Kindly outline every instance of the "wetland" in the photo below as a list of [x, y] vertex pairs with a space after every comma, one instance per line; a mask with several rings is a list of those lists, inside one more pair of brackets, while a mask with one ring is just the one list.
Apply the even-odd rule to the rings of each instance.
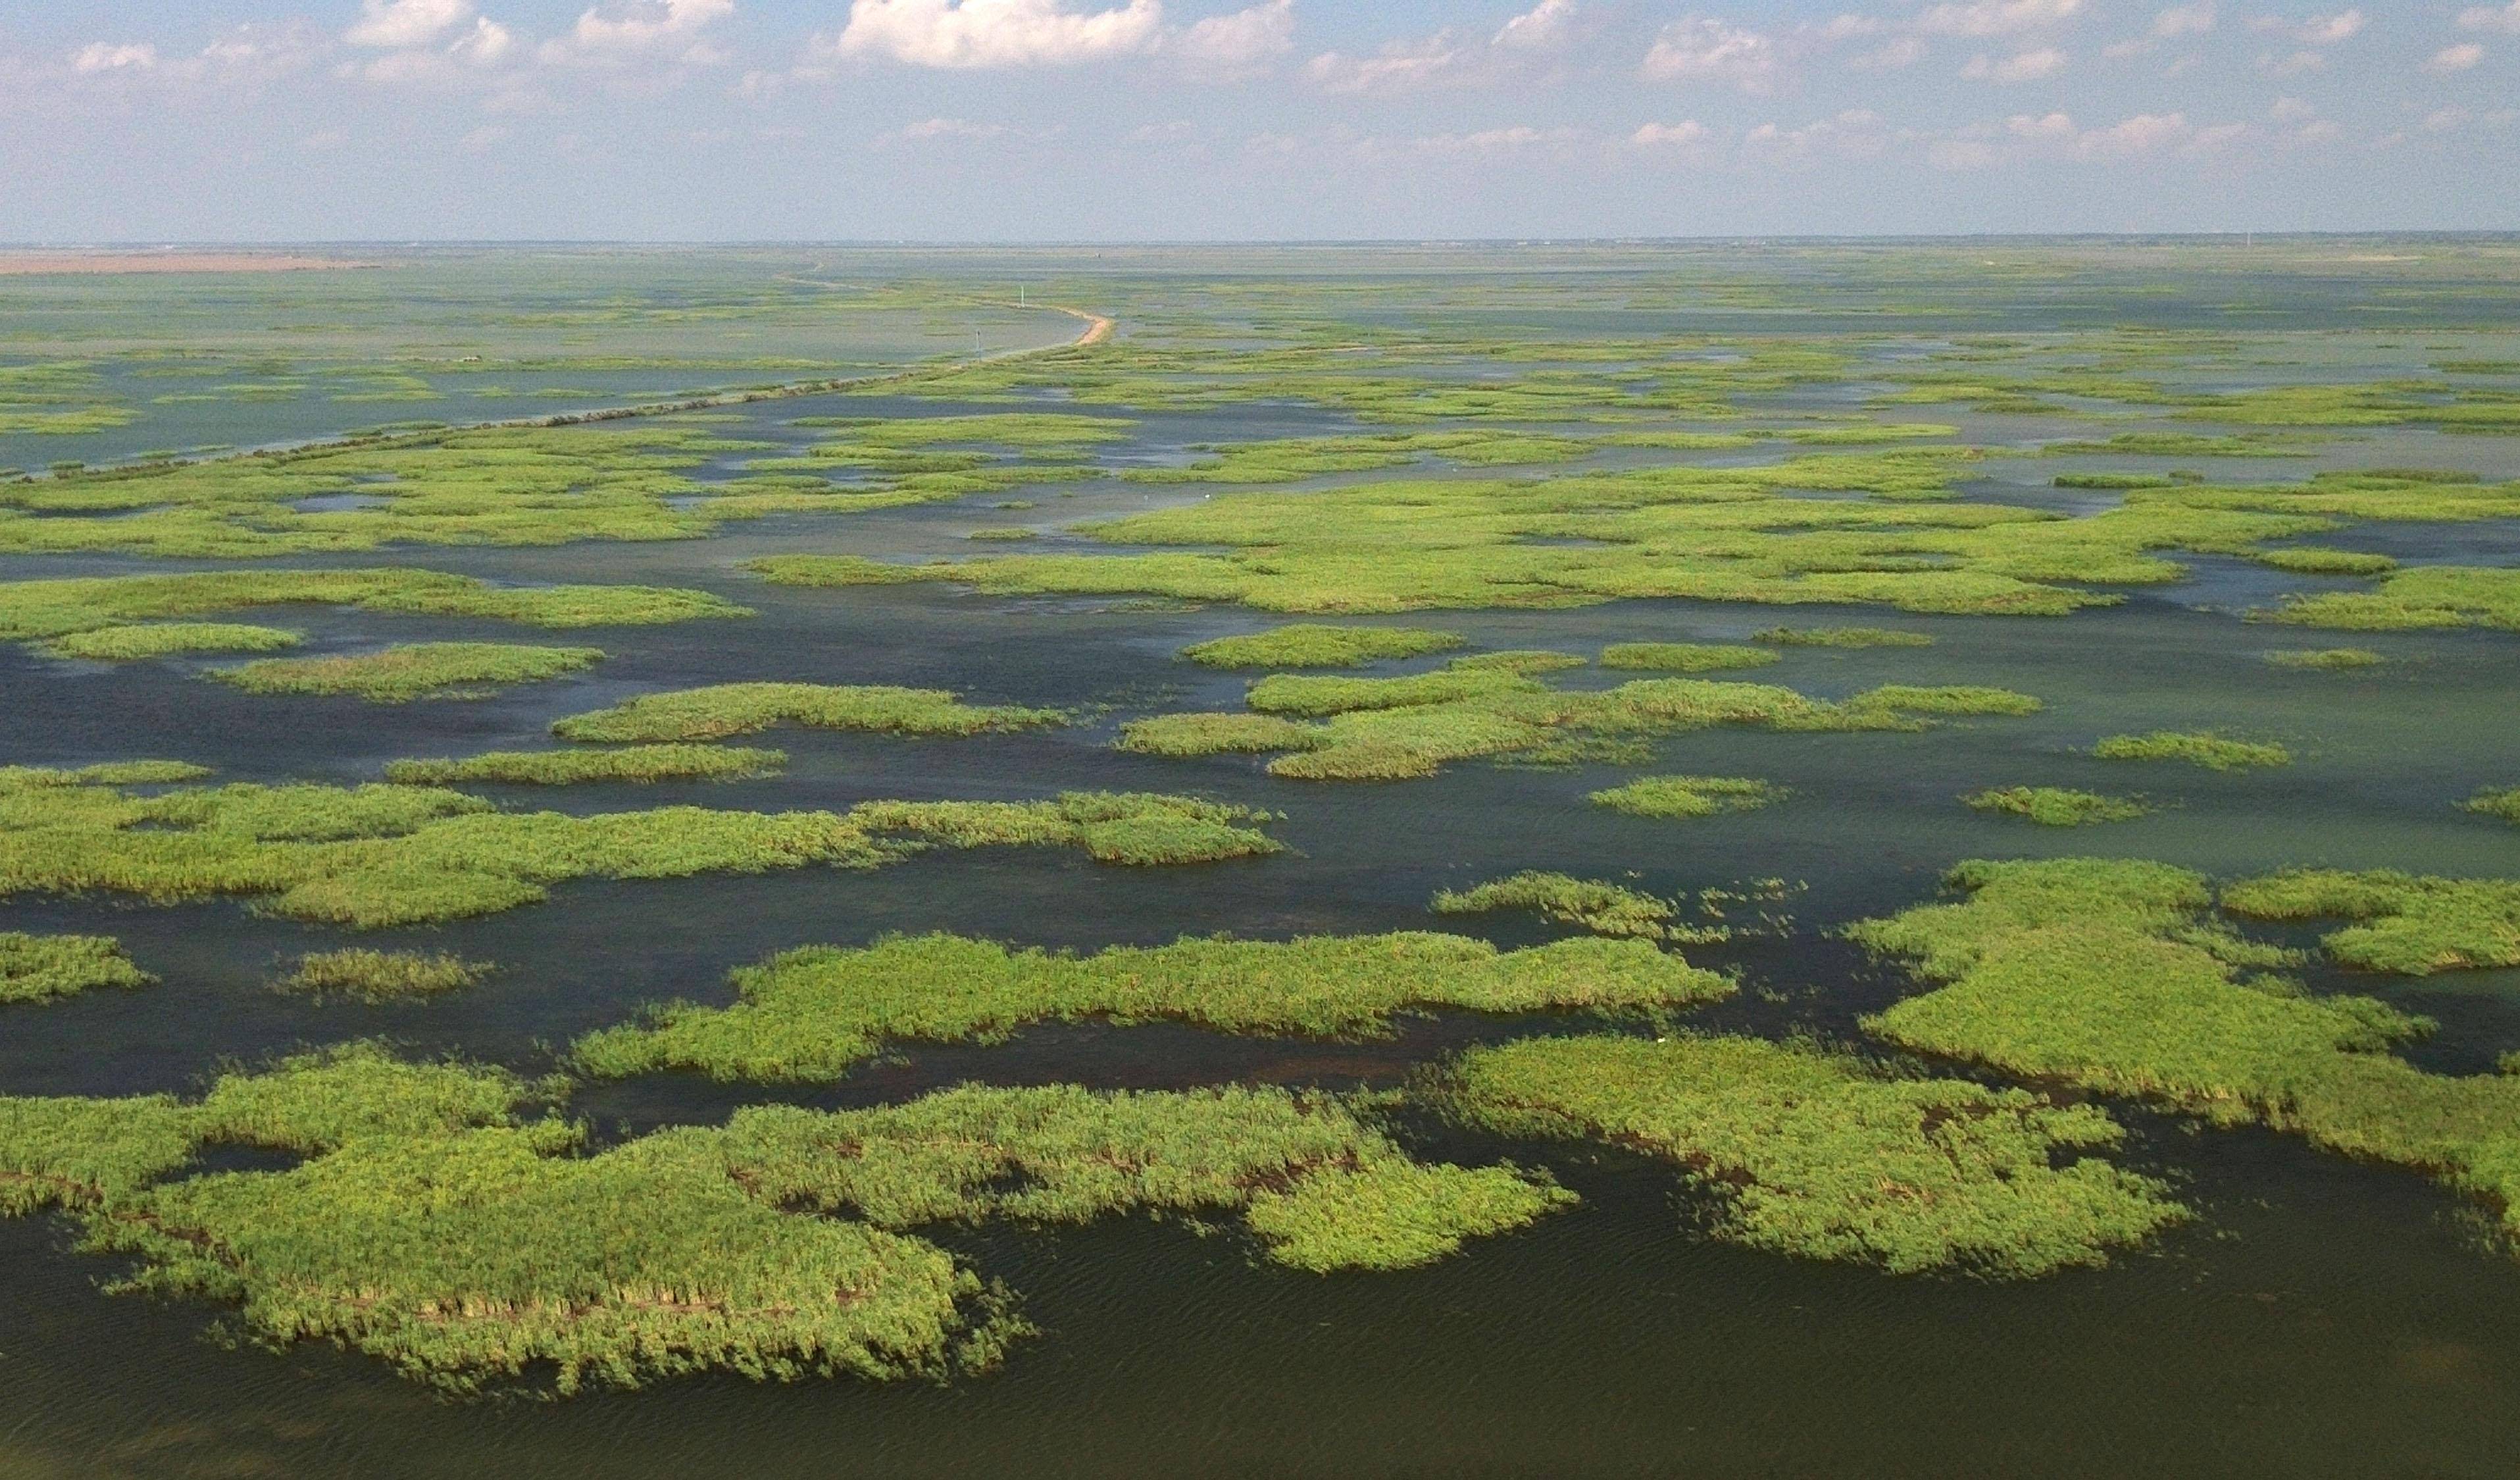
[[0, 1350], [14, 1402], [0, 1474], [792, 1475], [1463, 1473], [2501, 1475], [2520, 1438], [2520, 243], [2496, 237], [981, 251], [362, 249], [359, 273], [17, 273], [0, 288]]

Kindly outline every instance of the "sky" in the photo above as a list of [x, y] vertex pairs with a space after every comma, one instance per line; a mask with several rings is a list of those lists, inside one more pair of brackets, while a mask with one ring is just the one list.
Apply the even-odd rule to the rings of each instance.
[[479, 240], [1086, 242], [2520, 229], [2520, 0], [13, 0], [0, 8], [0, 240], [24, 243]]

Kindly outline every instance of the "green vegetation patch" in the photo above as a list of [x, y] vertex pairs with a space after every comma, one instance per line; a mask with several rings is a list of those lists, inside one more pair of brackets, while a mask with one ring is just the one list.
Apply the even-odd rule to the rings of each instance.
[[303, 955], [290, 971], [273, 981], [276, 991], [318, 998], [345, 997], [373, 1004], [428, 999], [478, 984], [495, 968], [491, 964], [472, 962], [444, 953], [389, 952], [354, 948]]
[[2322, 945], [2332, 957], [2352, 966], [2422, 976], [2443, 970], [2499, 967], [2520, 964], [2520, 882], [2418, 876], [2393, 871], [2294, 870], [2241, 882], [2225, 889], [2221, 902], [2225, 911], [2247, 917], [2277, 919], [2351, 919], [2359, 923], [2323, 938]]
[[1663, 940], [1675, 935], [1673, 902], [1620, 885], [1552, 872], [1526, 871], [1506, 878], [1484, 882], [1464, 891], [1439, 891], [1429, 906], [1435, 913], [1451, 915], [1483, 913], [1503, 909], [1531, 909], [1557, 922], [1578, 926], [1599, 935]]
[[756, 733], [783, 722], [811, 728], [925, 736], [963, 736], [1064, 724], [1069, 717], [1058, 709], [967, 705], [953, 692], [881, 686], [830, 686], [789, 683], [738, 683], [638, 696], [612, 708], [564, 718], [554, 723], [553, 732], [569, 740], [606, 743], [645, 743], [705, 741]]
[[58, 656], [102, 661], [133, 661], [199, 652], [248, 652], [281, 650], [302, 643], [302, 634], [290, 630], [249, 624], [203, 622], [172, 622], [110, 627], [67, 634], [44, 645], [42, 650]]
[[2489, 790], [2481, 792], [2463, 805], [2468, 810], [2520, 824], [2520, 787], [2502, 790]]
[[1995, 688], [1888, 686], [1831, 704], [1780, 687], [1691, 678], [1640, 679], [1603, 692], [1555, 690], [1511, 667], [1456, 665], [1439, 671], [1392, 679], [1276, 674], [1251, 684], [1247, 695], [1253, 715], [1171, 715], [1135, 722], [1123, 728], [1122, 748], [1178, 757], [1230, 752], [1287, 751], [1267, 768], [1281, 778], [1325, 781], [1402, 781], [1433, 775], [1447, 762], [1483, 756], [1548, 764], [1576, 760], [1650, 758], [1642, 740], [1732, 723], [1792, 732], [1904, 731], [1926, 727], [1918, 715], [2027, 714], [2042, 707], [2037, 698]]
[[1687, 776], [1643, 777], [1617, 787], [1589, 793], [1591, 803], [1637, 817], [1681, 820], [1706, 817], [1726, 812], [1756, 809], [1777, 802], [1787, 793], [1782, 789], [1758, 779]]
[[[1866, 1021], [1867, 1030], [1916, 1052], [1980, 1062], [2009, 1073], [2156, 1100], [2224, 1124], [2261, 1123], [2301, 1134], [2326, 1149], [2421, 1170], [2499, 1203], [2506, 1227], [2520, 1233], [2520, 1077], [2428, 1074], [2385, 1050], [2430, 1026], [2370, 997], [2308, 995], [2284, 977], [2242, 973], [2287, 964], [2289, 954], [2237, 936], [2208, 914], [2214, 895], [2202, 875], [2165, 865], [2129, 860], [1963, 863], [1951, 877], [1969, 897], [1858, 924], [1850, 933], [1872, 950], [1910, 960], [1917, 976], [1940, 985]], [[2394, 881], [2363, 895], [2300, 878], [2237, 889], [2227, 901], [2267, 910], [2368, 904], [2409, 908], [2415, 923], [2376, 918], [2348, 948], [2393, 956], [2441, 924], [2438, 899], [2409, 898]], [[2475, 920], [2463, 904], [2450, 907], [2454, 920]]]
[[1300, 668], [1352, 666], [1381, 659], [1402, 658], [1462, 648], [1466, 641], [1459, 634], [1428, 629], [1292, 624], [1256, 634], [1217, 639], [1184, 648], [1179, 655], [1203, 665], [1220, 668]]
[[98, 988], [137, 988], [157, 980], [130, 961], [117, 941], [110, 937], [71, 935], [38, 935], [12, 931], [0, 932], [0, 1002], [17, 1003], [44, 1002]]
[[2400, 562], [2388, 556], [2315, 547], [2288, 547], [2257, 552], [2251, 557], [2260, 563], [2290, 572], [2303, 574], [2348, 576], [2378, 575], [2397, 569]]
[[1018, 949], [947, 935], [894, 938], [863, 950], [814, 946], [735, 973], [740, 1004], [724, 1009], [676, 1004], [654, 1009], [647, 1022], [599, 1031], [577, 1042], [572, 1058], [586, 1072], [609, 1077], [675, 1068], [701, 1070], [723, 1079], [834, 1080], [892, 1041], [998, 1040], [1026, 1022], [1062, 1019], [1179, 1020], [1225, 1032], [1333, 1037], [1381, 1034], [1403, 1010], [1655, 1012], [1730, 996], [1734, 984], [1641, 941], [1574, 940], [1510, 953], [1463, 936], [1405, 932], [1378, 936], [1305, 938], [1283, 943], [1191, 938], [1160, 948], [1113, 948], [1085, 957]]
[[[837, 1373], [898, 1378], [984, 1363], [1024, 1327], [957, 1257], [905, 1230], [956, 1220], [1072, 1224], [1134, 1209], [1170, 1216], [1238, 1211], [1275, 1261], [1307, 1270], [1406, 1268], [1450, 1255], [1468, 1237], [1507, 1232], [1573, 1200], [1543, 1178], [1510, 1169], [1417, 1163], [1345, 1100], [1266, 1088], [1115, 1095], [1069, 1087], [951, 1090], [901, 1104], [831, 1114], [781, 1106], [741, 1109], [724, 1128], [671, 1128], [587, 1155], [580, 1126], [547, 1115], [528, 1119], [529, 1088], [491, 1068], [404, 1062], [372, 1046], [355, 1045], [220, 1078], [202, 1099], [0, 1099], [0, 1206], [20, 1214], [59, 1205], [81, 1218], [89, 1250], [133, 1256], [138, 1270], [113, 1288], [230, 1301], [265, 1342], [331, 1339], [438, 1387], [468, 1393], [547, 1373], [560, 1394], [715, 1369], [763, 1379]], [[177, 1175], [202, 1145], [266, 1145], [307, 1158], [286, 1170]]]
[[2149, 806], [2134, 799], [2049, 786], [2018, 786], [1989, 789], [1963, 798], [1973, 808], [2015, 815], [2042, 826], [2076, 827], [2135, 820], [2151, 812]]
[[2239, 740], [2210, 733], [2158, 731], [2146, 734], [2103, 738], [2095, 746], [2092, 754], [2105, 760], [2182, 761], [2222, 772], [2289, 765], [2294, 757], [2286, 747], [2275, 743]]
[[1806, 628], [1775, 627], [1754, 634], [1752, 641], [1781, 646], [1848, 649], [1931, 647], [1935, 640], [1924, 634], [1870, 627], [1823, 627]]
[[102, 785], [50, 783], [0, 789], [0, 896], [25, 891], [121, 893], [159, 904], [230, 895], [252, 898], [268, 913], [369, 929], [489, 915], [545, 900], [549, 886], [572, 879], [679, 877], [710, 873], [752, 874], [813, 866], [876, 869], [922, 846], [1077, 846], [1103, 863], [1154, 865], [1262, 856], [1282, 846], [1252, 826], [1262, 814], [1196, 799], [1147, 794], [1075, 793], [1034, 802], [868, 802], [848, 812], [763, 813], [682, 807], [578, 816], [551, 812], [498, 813], [480, 798], [433, 787], [390, 785], [181, 788], [146, 798]]
[[263, 659], [234, 667], [210, 670], [208, 677], [253, 694], [352, 695], [376, 702], [396, 703], [422, 699], [469, 699], [490, 697], [497, 688], [552, 679], [589, 668], [606, 655], [598, 649], [478, 643], [428, 643], [393, 647], [374, 653], [324, 657]]
[[726, 781], [754, 779], [778, 774], [788, 761], [785, 751], [690, 743], [662, 743], [599, 750], [493, 751], [456, 759], [408, 759], [389, 762], [383, 770], [387, 781], [399, 785], [444, 785], [482, 783], [520, 785], [569, 785], [619, 782], [648, 784], [691, 780]]
[[2272, 620], [2300, 625], [2358, 631], [2376, 631], [2474, 627], [2520, 631], [2520, 569], [2422, 565], [2386, 576], [2377, 592], [2331, 593], [2296, 598], [2266, 615]]
[[2273, 666], [2299, 670], [2343, 671], [2378, 666], [2386, 661], [2380, 653], [2364, 649], [2342, 648], [2321, 650], [2274, 650], [2262, 654], [2265, 661]]
[[1072, 1086], [1003, 1090], [971, 1086], [933, 1094], [906, 1104], [831, 1114], [782, 1107], [742, 1109], [722, 1134], [726, 1162], [751, 1194], [781, 1206], [854, 1215], [885, 1229], [1004, 1218], [1038, 1224], [1081, 1223], [1133, 1208], [1185, 1215], [1238, 1209], [1275, 1261], [1310, 1271], [1400, 1269], [1426, 1264], [1455, 1252], [1466, 1238], [1510, 1231], [1575, 1199], [1543, 1178], [1503, 1167], [1476, 1169], [1417, 1163], [1339, 1100], [1273, 1088], [1235, 1087], [1173, 1093], [1100, 1093]]
[[259, 570], [0, 582], [0, 641], [58, 640], [68, 635], [160, 619], [186, 618], [277, 605], [345, 605], [365, 610], [487, 618], [554, 628], [669, 624], [693, 619], [748, 616], [751, 611], [702, 591], [640, 586], [498, 587], [474, 578], [426, 570], [385, 568], [351, 570]]
[[1777, 653], [1753, 647], [1667, 643], [1632, 643], [1606, 646], [1598, 658], [1602, 668], [1690, 673], [1756, 668], [1778, 661]]
[[2187, 1216], [2163, 1185], [2086, 1154], [2119, 1144], [2123, 1130], [2096, 1107], [2052, 1105], [2042, 1097], [1953, 1080], [1889, 1079], [1848, 1055], [1738, 1037], [1593, 1037], [1529, 1040], [1469, 1052], [1451, 1069], [1449, 1099], [1471, 1120], [1508, 1134], [1607, 1140], [1684, 1164], [1700, 1188], [1722, 1200], [1715, 1236], [1744, 1246], [1806, 1258], [1869, 1263], [1903, 1275], [1956, 1267], [1994, 1278], [2024, 1278], [2104, 1262], [2111, 1247], [2135, 1244]]

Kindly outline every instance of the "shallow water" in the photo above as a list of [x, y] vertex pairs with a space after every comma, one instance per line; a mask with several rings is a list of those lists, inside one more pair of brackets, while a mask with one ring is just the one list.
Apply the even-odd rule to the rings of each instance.
[[[1237, 707], [1243, 679], [1176, 662], [1181, 645], [1275, 624], [1266, 613], [991, 598], [932, 587], [770, 588], [737, 567], [765, 552], [844, 551], [904, 560], [967, 555], [967, 531], [1017, 519], [1047, 527], [1202, 496], [1202, 490], [1114, 483], [1041, 490], [1018, 516], [968, 503], [735, 525], [715, 541], [516, 551], [419, 550], [361, 559], [520, 580], [653, 581], [709, 588], [758, 608], [756, 619], [601, 632], [595, 671], [472, 703], [253, 696], [191, 676], [210, 659], [103, 666], [0, 647], [0, 761], [30, 765], [177, 755], [240, 780], [372, 780], [384, 759], [543, 744], [551, 720], [650, 691], [742, 679], [912, 684], [1095, 712], [1077, 728], [951, 741], [773, 731], [788, 774], [732, 785], [483, 789], [505, 805], [585, 812], [679, 803], [787, 810], [883, 797], [1034, 797], [1069, 787], [1189, 791], [1282, 811], [1291, 855], [1196, 869], [1118, 870], [1051, 849], [931, 853], [880, 871], [559, 885], [545, 906], [361, 939], [500, 962], [490, 984], [424, 1008], [307, 1004], [264, 989], [275, 960], [341, 937], [225, 902], [170, 908], [37, 896], [0, 900], [0, 928], [114, 933], [163, 985], [5, 1011], [0, 1091], [105, 1095], [193, 1087], [223, 1060], [371, 1034], [539, 1071], [553, 1046], [664, 997], [726, 1001], [725, 971], [789, 946], [937, 929], [1078, 949], [1225, 930], [1249, 937], [1437, 927], [1528, 944], [1556, 932], [1508, 917], [1435, 919], [1431, 893], [1522, 869], [1556, 869], [1669, 893], [1785, 878], [1793, 931], [1691, 952], [1755, 988], [1694, 1021], [1855, 1041], [1855, 1019], [1913, 989], [1829, 932], [1919, 901], [1960, 858], [2088, 854], [2156, 858], [2228, 875], [2313, 863], [2507, 877], [2520, 870], [2520, 830], [2455, 809], [2481, 786], [2519, 784], [2520, 645], [2506, 632], [2331, 634], [2240, 619], [2284, 592], [2352, 588], [2226, 559], [2193, 560], [2190, 579], [2065, 619], [1923, 617], [1875, 610], [1636, 601], [1567, 611], [1421, 614], [1486, 649], [1739, 639], [1777, 623], [1884, 625], [1934, 635], [1930, 650], [1794, 650], [1750, 677], [1832, 698], [1884, 682], [1998, 684], [2047, 700], [2037, 717], [1950, 721], [1925, 734], [1783, 735], [1718, 730], [1663, 740], [1657, 765], [1525, 771], [1466, 763], [1416, 784], [1328, 786], [1272, 780], [1255, 757], [1156, 761], [1108, 748], [1121, 719], [1160, 709]], [[994, 1375], [943, 1385], [696, 1379], [562, 1402], [444, 1403], [356, 1355], [206, 1341], [215, 1309], [99, 1294], [112, 1270], [47, 1220], [0, 1221], [1, 1474], [1078, 1475], [2507, 1475], [2520, 1449], [2520, 1271], [2477, 1208], [2421, 1177], [2118, 1106], [2135, 1131], [2125, 1161], [2175, 1180], [2201, 1217], [2111, 1266], [2010, 1286], [1800, 1263], [1705, 1239], [1706, 1202], [1665, 1166], [1602, 1147], [1503, 1142], [1411, 1120], [1410, 1140], [1430, 1155], [1546, 1165], [1585, 1199], [1578, 1209], [1417, 1273], [1317, 1277], [1261, 1265], [1240, 1235], [1129, 1219], [1049, 1233], [995, 1227], [941, 1237], [1017, 1290], [1044, 1332]], [[605, 1137], [721, 1118], [742, 1102], [874, 1103], [965, 1080], [1170, 1088], [1230, 1080], [1393, 1086], [1453, 1050], [1558, 1025], [1454, 1016], [1362, 1045], [1234, 1039], [1178, 1028], [1044, 1027], [995, 1047], [910, 1048], [836, 1086], [776, 1091], [667, 1075], [587, 1089], [576, 1103]], [[2376, 992], [2444, 1025], [2408, 1055], [2440, 1071], [2482, 1072], [2520, 1041], [2520, 970], [2406, 980], [2324, 973], [2313, 986]], [[2389, 430], [2322, 446], [2316, 458], [2210, 468], [2218, 481], [2408, 464], [2520, 476], [2520, 441]], [[1642, 770], [1767, 777], [1794, 794], [1774, 808], [1680, 824], [1620, 817], [1582, 799]], [[2293, 767], [2235, 775], [2092, 759], [2096, 737], [2151, 729], [2218, 729], [2291, 745]], [[1111, 463], [1177, 461], [1191, 443], [1341, 429], [1323, 412], [1263, 406], [1147, 418]], [[2045, 830], [1958, 805], [1962, 792], [2021, 783], [2146, 794], [2160, 811], [2101, 830]], [[2520, 564], [2520, 526], [2363, 525], [2322, 542], [2423, 561]], [[521, 640], [500, 623], [282, 608], [316, 652], [444, 638]], [[1913, 336], [2120, 322], [2046, 295], [1954, 289], [1946, 322], [1863, 325]], [[2272, 286], [2251, 332], [2333, 322], [2343, 289], [2304, 276]], [[1907, 408], [1992, 444], [2086, 434], [2090, 423]], [[2052, 471], [2161, 467], [2159, 459], [2002, 465], [1974, 496], [2039, 504]], [[2263, 650], [2352, 642], [2390, 658], [2372, 671], [2284, 672]], [[933, 411], [924, 403], [813, 397], [746, 410], [764, 427], [814, 415]], [[2432, 322], [2507, 336], [2515, 304], [2468, 285]], [[0, 559], [0, 578], [170, 567], [124, 559]], [[1547, 320], [1566, 333], [1663, 333], [1672, 315], [1638, 313]], [[1829, 299], [1878, 293], [1862, 260], [1810, 267]], [[2213, 327], [2214, 282], [2180, 280], [2181, 327]], [[229, 442], [280, 436], [260, 407], [239, 406]], [[2441, 350], [2355, 351], [2408, 370]]]

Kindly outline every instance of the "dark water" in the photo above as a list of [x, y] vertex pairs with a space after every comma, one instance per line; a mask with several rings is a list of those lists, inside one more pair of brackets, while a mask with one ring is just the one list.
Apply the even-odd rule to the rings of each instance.
[[[836, 549], [906, 558], [965, 553], [965, 531], [1009, 519], [981, 502], [861, 517], [764, 521], [704, 543], [381, 557], [505, 579], [663, 581], [717, 590], [758, 608], [757, 619], [591, 634], [612, 656], [592, 674], [464, 704], [255, 696], [196, 680], [185, 663], [70, 664], [0, 648], [0, 760], [35, 764], [180, 755], [238, 779], [372, 780], [383, 759], [542, 743], [549, 720], [645, 691], [750, 678], [947, 686], [978, 700], [1106, 707], [1093, 724], [1041, 734], [925, 742], [782, 731], [788, 776], [726, 785], [493, 788], [502, 803], [588, 812], [682, 802], [782, 810], [885, 797], [1033, 797], [1070, 786], [1184, 790], [1282, 810], [1290, 856], [1199, 869], [1120, 871], [1060, 850], [932, 853], [881, 871], [559, 885], [546, 906], [367, 939], [501, 962], [491, 984], [428, 1007], [313, 1006], [263, 989], [274, 960], [340, 937], [223, 903], [164, 909], [33, 897], [0, 901], [0, 928], [115, 933], [164, 984], [6, 1013], [0, 1087], [18, 1095], [186, 1090], [228, 1058], [373, 1034], [537, 1070], [553, 1046], [669, 995], [723, 1001], [725, 970], [789, 946], [935, 928], [1080, 949], [1226, 929], [1251, 937], [1428, 927], [1431, 892], [1524, 868], [1560, 869], [1668, 892], [1786, 878], [1794, 930], [1691, 955], [1741, 971], [1753, 989], [1704, 1022], [1853, 1040], [1855, 1018], [1911, 989], [1827, 932], [1928, 897], [1958, 858], [2091, 853], [2156, 858], [2229, 875], [2309, 863], [2505, 876], [2520, 869], [2520, 830], [2454, 809], [2481, 785], [2519, 784], [2520, 647], [2505, 633], [2326, 634], [2241, 622], [2236, 610], [2319, 584], [2228, 560], [2072, 619], [1971, 619], [1676, 603], [1436, 617], [1487, 648], [1740, 638], [1780, 621], [1890, 625], [1935, 635], [1931, 650], [1797, 650], [1754, 676], [1830, 697], [1882, 682], [1997, 684], [2044, 696], [2041, 716], [1950, 722], [1925, 735], [1691, 734], [1662, 742], [1659, 770], [1769, 777], [1795, 794], [1772, 809], [1677, 825], [1608, 815], [1582, 797], [1642, 768], [1519, 771], [1470, 764], [1414, 785], [1324, 786], [1273, 781], [1248, 757], [1166, 763], [1108, 749], [1118, 720], [1155, 708], [1234, 707], [1243, 681], [1174, 662], [1181, 644], [1272, 623], [1231, 608], [1160, 613], [921, 587], [809, 591], [763, 587], [735, 566], [767, 550]], [[2314, 1153], [2297, 1142], [2130, 1111], [2129, 1164], [2175, 1180], [2202, 1216], [2110, 1268], [2014, 1285], [1884, 1276], [1731, 1249], [1700, 1235], [1707, 1207], [1667, 1167], [1601, 1147], [1504, 1143], [1416, 1121], [1403, 1130], [1427, 1154], [1546, 1165], [1585, 1200], [1572, 1212], [1412, 1274], [1314, 1277], [1261, 1265], [1240, 1236], [1133, 1219], [1046, 1233], [997, 1227], [940, 1236], [1019, 1293], [1044, 1332], [997, 1374], [945, 1386], [698, 1379], [564, 1402], [448, 1403], [334, 1350], [218, 1344], [213, 1307], [101, 1295], [116, 1266], [73, 1251], [65, 1224], [0, 1221], [0, 1475], [870, 1475], [2500, 1476], [2520, 1472], [2520, 1273], [2482, 1212], [2420, 1177]], [[834, 1087], [779, 1092], [666, 1075], [587, 1090], [576, 1103], [608, 1136], [721, 1117], [742, 1101], [867, 1104], [957, 1082], [1394, 1084], [1459, 1047], [1556, 1026], [1448, 1016], [1365, 1046], [1232, 1039], [1177, 1028], [1048, 1027], [993, 1048], [912, 1049]], [[2349, 983], [2443, 1020], [2419, 1062], [2473, 1073], [2520, 1043], [2520, 971]], [[2212, 727], [2291, 744], [2294, 767], [2233, 776], [2090, 759], [2100, 734]], [[2016, 783], [2146, 792], [2162, 810], [2105, 830], [2046, 830], [1958, 805], [1961, 792]], [[2501, 526], [2364, 526], [2334, 542], [2422, 561], [2520, 563], [2520, 529]], [[284, 608], [319, 650], [444, 638], [518, 639], [500, 624]], [[2520, 445], [2392, 432], [2330, 449], [2309, 467], [2481, 463], [2510, 476]], [[1174, 458], [1190, 441], [1317, 428], [1319, 415], [1263, 410], [1148, 421], [1121, 457]], [[1192, 493], [1118, 486], [1035, 494], [1043, 526]], [[2375, 671], [2286, 673], [2259, 653], [2345, 640], [2389, 655]], [[0, 577], [141, 568], [110, 560], [15, 560]], [[1502, 918], [1442, 922], [1520, 945], [1550, 932]], [[1988, 442], [2069, 433], [2000, 417], [1968, 431]], [[2054, 496], [1997, 468], [1988, 497]]]

